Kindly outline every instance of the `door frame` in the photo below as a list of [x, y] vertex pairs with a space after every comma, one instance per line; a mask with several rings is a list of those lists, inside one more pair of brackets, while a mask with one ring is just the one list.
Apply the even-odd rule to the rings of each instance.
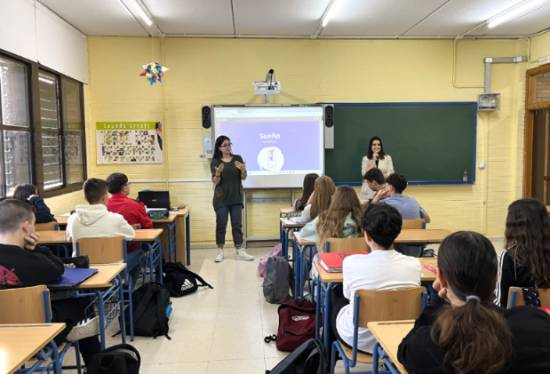
[[532, 196], [533, 186], [532, 174], [533, 160], [533, 149], [534, 119], [536, 110], [546, 109], [550, 109], [550, 100], [540, 102], [536, 102], [536, 80], [538, 75], [550, 72], [550, 63], [526, 70], [526, 93], [524, 127], [524, 143], [523, 196], [528, 197]]

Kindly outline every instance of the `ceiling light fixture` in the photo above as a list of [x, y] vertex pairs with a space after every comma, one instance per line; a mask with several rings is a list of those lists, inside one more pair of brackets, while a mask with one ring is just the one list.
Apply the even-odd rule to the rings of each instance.
[[324, 28], [328, 23], [334, 15], [337, 7], [336, 4], [340, 1], [336, 0], [332, 0], [332, 2], [327, 6], [326, 10], [321, 19], [321, 27]]
[[125, 8], [130, 12], [132, 16], [136, 16], [142, 20], [149, 27], [153, 25], [153, 21], [152, 20], [145, 11], [141, 5], [137, 0], [120, 0], [120, 1]]
[[546, 2], [548, 0], [526, 0], [528, 1], [523, 1], [507, 9], [495, 16], [487, 20], [487, 28], [493, 28], [498, 26], [519, 16], [523, 15]]

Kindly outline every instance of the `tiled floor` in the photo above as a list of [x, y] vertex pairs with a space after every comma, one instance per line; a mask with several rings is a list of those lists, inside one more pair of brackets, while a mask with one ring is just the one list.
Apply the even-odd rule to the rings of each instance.
[[[217, 250], [193, 250], [191, 269], [197, 272], [207, 281], [213, 285], [214, 289], [202, 288], [195, 294], [180, 298], [173, 298], [174, 313], [170, 325], [170, 340], [164, 337], [155, 339], [138, 337], [131, 343], [140, 351], [142, 359], [142, 374], [172, 373], [209, 374], [233, 373], [238, 374], [262, 374], [277, 364], [286, 354], [277, 350], [274, 343], [264, 344], [263, 337], [277, 332], [277, 306], [264, 301], [261, 285], [262, 279], [255, 275], [259, 257], [269, 252], [270, 248], [248, 249], [257, 259], [252, 262], [239, 261], [235, 259], [234, 250], [226, 250], [226, 260], [219, 264], [212, 262]], [[121, 343], [119, 338], [110, 338], [109, 345]], [[501, 240], [493, 240], [498, 252], [502, 246]], [[344, 372], [339, 364], [336, 373]]]

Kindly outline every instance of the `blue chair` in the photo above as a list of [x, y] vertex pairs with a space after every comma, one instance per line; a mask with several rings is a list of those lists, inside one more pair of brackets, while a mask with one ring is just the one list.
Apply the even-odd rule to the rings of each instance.
[[[508, 294], [508, 302], [506, 307], [509, 309], [516, 306], [520, 306], [525, 305], [525, 300], [523, 295], [523, 291], [521, 287], [510, 287]], [[539, 299], [541, 303], [541, 307], [550, 307], [550, 289], [537, 288]]]
[[[91, 264], [104, 264], [120, 262], [124, 262], [128, 264], [128, 258], [126, 240], [121, 236], [115, 237], [105, 237], [83, 238], [79, 239], [77, 245], [77, 251], [78, 255], [85, 255], [89, 257]], [[130, 274], [131, 269], [127, 266], [124, 271], [124, 282], [122, 287], [125, 298], [128, 302], [128, 306], [130, 334], [130, 339], [133, 340], [134, 336], [133, 305], [132, 293], [133, 289], [132, 281]], [[120, 324], [124, 323], [123, 318], [124, 314], [121, 310], [120, 317]]]
[[413, 287], [411, 288], [406, 288], [386, 290], [357, 290], [354, 297], [353, 308], [353, 316], [354, 332], [352, 346], [350, 347], [344, 343], [337, 340], [332, 343], [330, 370], [333, 374], [336, 361], [336, 353], [343, 360], [344, 368], [346, 374], [350, 374], [350, 369], [355, 367], [358, 363], [369, 364], [373, 364], [373, 370], [361, 373], [378, 373], [378, 351], [375, 350], [372, 355], [359, 351], [357, 347], [358, 343], [358, 329], [367, 327], [368, 322], [378, 321], [415, 320], [421, 313], [425, 299], [425, 287]]
[[[0, 290], [0, 304], [2, 307], [0, 310], [0, 324], [25, 324], [50, 323], [52, 317], [49, 291], [45, 285], [38, 286]], [[81, 374], [81, 367], [80, 354], [78, 342], [68, 342], [58, 347], [53, 340], [35, 356], [36, 360], [30, 367], [17, 370], [16, 374], [24, 374], [36, 372], [41, 372], [53, 370], [56, 374], [62, 371], [62, 363], [65, 355], [71, 347], [75, 347], [77, 373]]]

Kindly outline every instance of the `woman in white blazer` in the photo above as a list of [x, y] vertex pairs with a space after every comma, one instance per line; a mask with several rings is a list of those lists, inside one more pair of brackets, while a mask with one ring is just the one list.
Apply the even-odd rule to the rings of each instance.
[[[361, 174], [363, 178], [365, 173], [372, 168], [379, 168], [386, 179], [390, 174], [394, 173], [394, 168], [392, 159], [390, 155], [384, 153], [383, 145], [381, 138], [375, 136], [370, 139], [367, 155], [363, 156], [361, 167]], [[371, 198], [375, 194], [368, 186], [364, 178], [361, 192], [367, 198]]]

